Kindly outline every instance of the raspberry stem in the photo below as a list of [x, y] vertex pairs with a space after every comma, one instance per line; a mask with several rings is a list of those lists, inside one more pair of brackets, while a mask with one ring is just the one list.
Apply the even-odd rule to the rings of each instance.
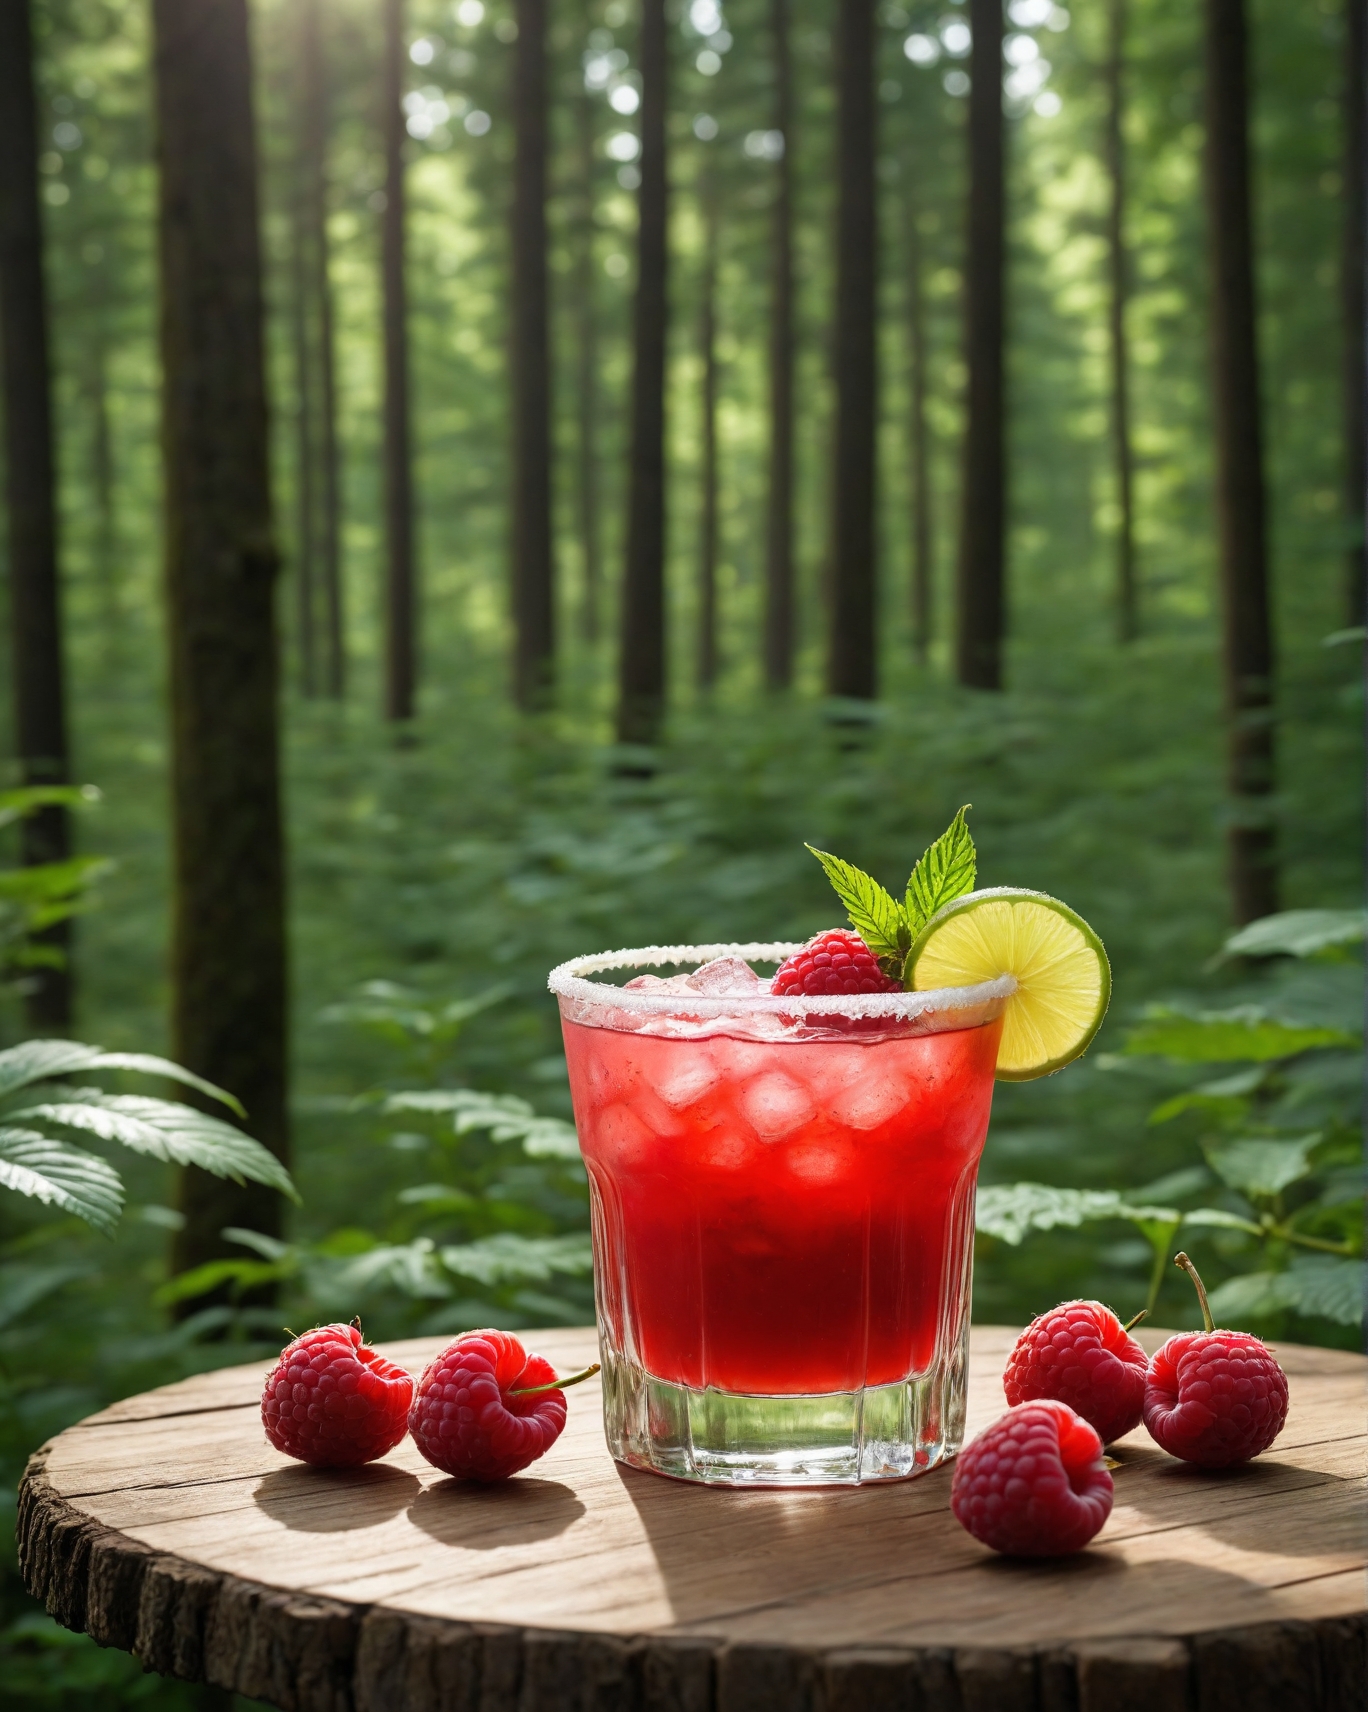
[[520, 1397], [545, 1393], [553, 1390], [564, 1389], [584, 1381], [600, 1371], [600, 1364], [596, 1363], [577, 1373], [536, 1387], [514, 1389], [507, 1394], [511, 1397]]
[[1128, 1333], [1137, 1325], [1148, 1317], [1149, 1308], [1143, 1308], [1123, 1324], [1123, 1331]]
[[1204, 1323], [1204, 1331], [1209, 1334], [1215, 1329], [1204, 1286], [1195, 1266], [1185, 1252], [1179, 1251], [1174, 1258], [1174, 1264], [1188, 1273], [1196, 1289], [1202, 1312]]

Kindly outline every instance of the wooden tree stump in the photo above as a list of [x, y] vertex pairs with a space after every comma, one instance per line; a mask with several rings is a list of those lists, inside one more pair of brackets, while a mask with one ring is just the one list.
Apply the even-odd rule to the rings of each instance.
[[[899, 1485], [773, 1493], [696, 1487], [621, 1468], [608, 1458], [592, 1384], [571, 1395], [569, 1428], [544, 1461], [497, 1489], [442, 1478], [407, 1441], [382, 1462], [350, 1473], [308, 1470], [270, 1449], [259, 1422], [260, 1366], [211, 1373], [122, 1402], [66, 1431], [33, 1456], [20, 1491], [19, 1550], [26, 1583], [61, 1623], [137, 1654], [149, 1669], [222, 1686], [296, 1712], [1263, 1712], [1361, 1712], [1368, 1672], [1364, 1571], [1364, 1359], [1344, 1353], [1284, 1345], [1278, 1352], [1292, 1380], [1289, 1422], [1272, 1451], [1244, 1469], [1206, 1474], [1166, 1458], [1140, 1429], [1120, 1446], [1114, 1512], [1097, 1542], [1074, 1559], [1028, 1563], [996, 1559], [960, 1529], [949, 1512], [949, 1470]], [[987, 1327], [974, 1330], [969, 1432], [981, 1430], [1004, 1406], [999, 1377], [1013, 1334]], [[563, 1371], [594, 1358], [592, 1330], [528, 1334]], [[385, 1353], [418, 1373], [442, 1340], [391, 1345]]]

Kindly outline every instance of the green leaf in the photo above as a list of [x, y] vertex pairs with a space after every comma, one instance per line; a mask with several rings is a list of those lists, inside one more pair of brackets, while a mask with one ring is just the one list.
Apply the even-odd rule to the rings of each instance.
[[1359, 1324], [1364, 1313], [1365, 1269], [1362, 1260], [1323, 1256], [1306, 1256], [1295, 1259], [1290, 1269], [1282, 1275], [1282, 1290], [1287, 1306], [1297, 1313], [1309, 1316], [1321, 1316], [1346, 1325]]
[[1017, 1246], [1030, 1231], [1078, 1226], [1084, 1223], [1107, 1219], [1123, 1219], [1142, 1224], [1178, 1225], [1183, 1217], [1176, 1209], [1133, 1204], [1115, 1191], [1078, 1190], [1027, 1182], [990, 1186], [979, 1189], [976, 1207], [976, 1229]]
[[265, 1147], [228, 1123], [183, 1104], [146, 1096], [110, 1095], [94, 1089], [72, 1089], [70, 1096], [21, 1108], [7, 1114], [14, 1119], [58, 1125], [115, 1142], [168, 1163], [194, 1165], [222, 1178], [259, 1181], [298, 1201], [299, 1196], [285, 1167]]
[[1209, 1292], [1209, 1305], [1216, 1325], [1238, 1329], [1241, 1324], [1265, 1319], [1283, 1310], [1286, 1305], [1281, 1288], [1284, 1275], [1267, 1271], [1244, 1274], [1228, 1280]]
[[1255, 1138], [1236, 1140], [1206, 1149], [1206, 1157], [1213, 1170], [1232, 1188], [1251, 1197], [1273, 1198], [1291, 1184], [1309, 1175], [1313, 1169], [1309, 1155], [1322, 1139], [1322, 1133], [1318, 1131], [1295, 1139], [1283, 1140]]
[[381, 1110], [386, 1113], [409, 1111], [453, 1114], [453, 1126], [457, 1135], [486, 1129], [496, 1143], [520, 1141], [527, 1156], [579, 1160], [580, 1152], [575, 1126], [560, 1119], [539, 1116], [527, 1101], [513, 1095], [494, 1095], [471, 1089], [402, 1091], [388, 1096]]
[[438, 1183], [428, 1183], [410, 1187], [399, 1192], [397, 1199], [399, 1204], [409, 1206], [422, 1206], [432, 1213], [438, 1213], [464, 1210], [475, 1204], [475, 1199], [470, 1194], [451, 1186]]
[[108, 1234], [114, 1229], [122, 1206], [123, 1186], [115, 1170], [97, 1156], [30, 1130], [0, 1127], [0, 1185], [73, 1214]]
[[192, 1088], [224, 1104], [239, 1116], [244, 1118], [248, 1115], [240, 1102], [234, 1095], [200, 1076], [169, 1060], [155, 1055], [132, 1053], [102, 1053], [86, 1068], [123, 1070], [162, 1077]]
[[153, 1300], [157, 1305], [166, 1306], [206, 1295], [226, 1284], [234, 1285], [234, 1294], [288, 1277], [294, 1270], [293, 1266], [259, 1260], [225, 1258], [209, 1262], [173, 1277], [154, 1292]]
[[1217, 1117], [1237, 1117], [1245, 1108], [1250, 1096], [1256, 1092], [1269, 1073], [1264, 1065], [1256, 1064], [1226, 1077], [1207, 1082], [1163, 1102], [1150, 1113], [1147, 1121], [1150, 1126], [1157, 1126], [1189, 1110], [1200, 1110]]
[[387, 1095], [380, 1108], [383, 1115], [411, 1111], [435, 1114], [443, 1114], [457, 1110], [467, 1099], [472, 1091], [460, 1089], [435, 1089], [431, 1090], [403, 1090]]
[[373, 1029], [391, 1041], [441, 1041], [454, 1039], [465, 1022], [507, 998], [514, 989], [504, 982], [473, 996], [442, 1003], [425, 1003], [421, 994], [387, 981], [372, 981], [361, 986], [358, 998], [330, 1005], [320, 1013], [320, 1020], [331, 1023], [349, 1023]]
[[1210, 1306], [1217, 1323], [1238, 1326], [1241, 1321], [1259, 1320], [1287, 1310], [1311, 1317], [1323, 1317], [1344, 1325], [1357, 1324], [1363, 1316], [1365, 1271], [1362, 1261], [1326, 1256], [1301, 1257], [1285, 1272], [1256, 1272], [1227, 1280], [1211, 1293]]
[[0, 1052], [0, 1097], [32, 1083], [49, 1080], [89, 1068], [101, 1055], [101, 1049], [73, 1041], [56, 1039], [34, 1039]]
[[1263, 1063], [1319, 1048], [1358, 1046], [1356, 1038], [1337, 1029], [1276, 1020], [1258, 1006], [1241, 1006], [1227, 1011], [1187, 1012], [1174, 1006], [1149, 1006], [1141, 1023], [1130, 1032], [1123, 1050], [1129, 1056], [1162, 1056], [1174, 1061], [1200, 1063], [1245, 1062]]
[[380, 1245], [329, 1269], [328, 1290], [333, 1295], [348, 1299], [387, 1286], [416, 1299], [445, 1299], [451, 1295], [450, 1285], [441, 1271], [434, 1245], [429, 1238], [421, 1237], [405, 1245]]
[[284, 1260], [295, 1251], [291, 1244], [247, 1228], [230, 1226], [223, 1229], [220, 1234], [226, 1239], [251, 1249], [267, 1261], [278, 1262]]
[[1259, 1224], [1224, 1209], [1214, 1208], [1196, 1208], [1183, 1213], [1183, 1225], [1191, 1227], [1228, 1229], [1240, 1231], [1248, 1235], [1263, 1237], [1266, 1233]]
[[87, 807], [100, 800], [102, 794], [96, 786], [88, 784], [83, 786], [55, 785], [36, 786], [28, 785], [0, 792], [0, 829], [50, 806]]
[[1137, 1198], [1144, 1201], [1168, 1205], [1207, 1189], [1211, 1182], [1211, 1174], [1204, 1165], [1183, 1166], [1133, 1191]]
[[901, 940], [908, 933], [908, 924], [902, 906], [876, 881], [854, 866], [809, 844], [805, 846], [816, 857], [846, 910], [850, 923], [875, 955], [897, 958], [900, 964], [911, 939]]
[[906, 922], [914, 938], [937, 911], [960, 896], [974, 889], [976, 874], [976, 849], [965, 818], [969, 805], [960, 808], [947, 830], [929, 846], [915, 866], [908, 880], [905, 908]]
[[467, 1244], [446, 1246], [441, 1251], [442, 1262], [450, 1271], [488, 1286], [504, 1283], [547, 1280], [555, 1274], [582, 1275], [592, 1271], [592, 1250], [588, 1233], [529, 1238], [509, 1233], [502, 1233]]
[[1368, 911], [1360, 910], [1309, 909], [1286, 911], [1256, 920], [1229, 937], [1222, 948], [1221, 958], [1286, 955], [1303, 958], [1333, 947], [1363, 942], [1368, 931]]
[[26, 906], [31, 915], [47, 916], [50, 920], [63, 919], [82, 906], [81, 894], [96, 880], [113, 869], [114, 865], [109, 859], [91, 855], [74, 857], [60, 861], [0, 871], [0, 898]]
[[68, 1040], [34, 1039], [0, 1052], [0, 1098], [37, 1081], [47, 1081], [84, 1071], [100, 1069], [121, 1070], [163, 1077], [193, 1088], [225, 1104], [239, 1116], [247, 1115], [238, 1100], [230, 1093], [170, 1060], [155, 1055], [120, 1052], [105, 1052], [102, 1048]]

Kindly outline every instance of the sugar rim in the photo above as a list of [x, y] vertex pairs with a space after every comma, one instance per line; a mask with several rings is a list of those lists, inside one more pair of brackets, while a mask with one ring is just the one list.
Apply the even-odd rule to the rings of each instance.
[[688, 945], [620, 949], [572, 959], [551, 970], [547, 988], [559, 998], [644, 1015], [690, 1015], [702, 1018], [778, 1013], [790, 1017], [875, 1017], [907, 1019], [927, 1014], [978, 1008], [1010, 997], [1018, 983], [1010, 973], [973, 986], [910, 992], [826, 996], [665, 994], [626, 989], [586, 978], [590, 975], [611, 970], [671, 964], [702, 964], [725, 955], [760, 961], [781, 961], [803, 947], [801, 942]]

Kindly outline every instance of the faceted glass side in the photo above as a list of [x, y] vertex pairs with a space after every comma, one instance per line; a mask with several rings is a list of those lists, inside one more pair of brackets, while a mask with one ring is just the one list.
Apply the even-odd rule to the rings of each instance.
[[767, 1397], [690, 1388], [653, 1377], [614, 1339], [613, 1324], [599, 1313], [605, 1432], [611, 1455], [625, 1464], [677, 1478], [722, 1485], [784, 1487], [855, 1484], [919, 1476], [956, 1454], [963, 1442], [970, 1300], [966, 1277], [953, 1332], [949, 1327], [930, 1370], [895, 1384], [810, 1396]]
[[612, 1453], [626, 1463], [682, 1478], [726, 1484], [805, 1485], [908, 1478], [955, 1454], [962, 1439], [976, 1177], [991, 1101], [999, 1022], [912, 1039], [893, 1031], [763, 1043], [717, 1035], [683, 1040], [567, 1022], [565, 1032], [576, 1118], [589, 1177], [606, 1431]]

